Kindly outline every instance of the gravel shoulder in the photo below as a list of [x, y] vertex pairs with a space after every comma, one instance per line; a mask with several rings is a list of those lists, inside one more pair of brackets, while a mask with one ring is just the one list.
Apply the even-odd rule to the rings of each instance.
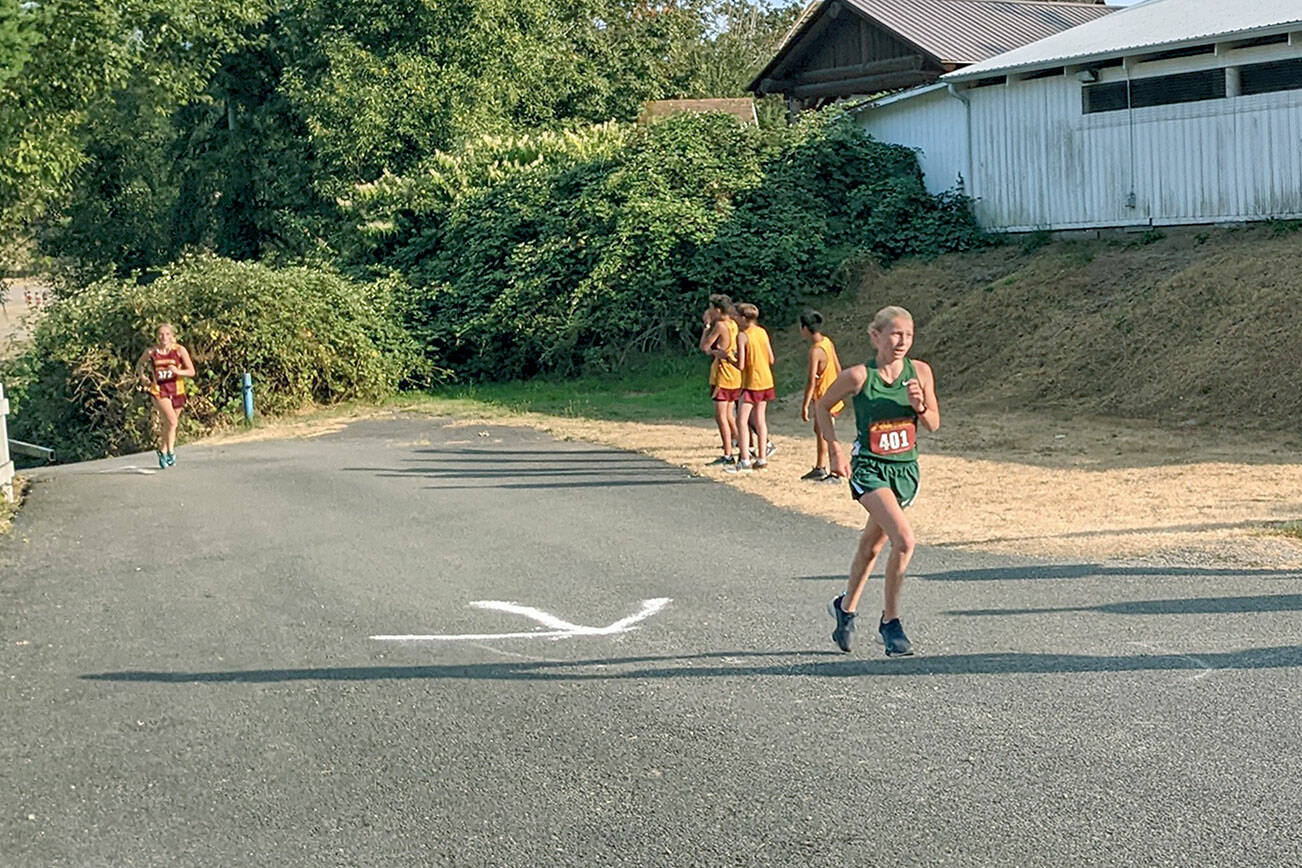
[[[1297, 439], [1284, 435], [1257, 433], [1250, 444], [1224, 444], [1209, 430], [1192, 427], [1178, 430], [1110, 419], [1060, 418], [1040, 413], [996, 413], [949, 403], [940, 432], [922, 442], [923, 491], [910, 514], [921, 541], [930, 546], [1029, 557], [1248, 567], [1294, 567], [1302, 564], [1302, 547], [1297, 540], [1271, 534], [1272, 526], [1302, 518], [1302, 466]], [[797, 479], [813, 464], [813, 443], [791, 398], [776, 402], [770, 419], [778, 452], [768, 472], [737, 478], [705, 465], [715, 456], [717, 436], [710, 421], [645, 424], [494, 411], [461, 420], [462, 425], [511, 424], [533, 427], [565, 439], [578, 439], [638, 451], [757, 496], [782, 507], [851, 527], [862, 526], [864, 514], [842, 487], [805, 484]], [[435, 404], [414, 411], [439, 412]], [[845, 421], [841, 438], [852, 436]]]

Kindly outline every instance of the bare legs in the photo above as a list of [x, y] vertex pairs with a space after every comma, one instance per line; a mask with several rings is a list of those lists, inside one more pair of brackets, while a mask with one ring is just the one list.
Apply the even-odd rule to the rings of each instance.
[[739, 462], [749, 462], [750, 458], [749, 448], [750, 442], [750, 424], [752, 411], [756, 405], [742, 400], [738, 409], [738, 426]]
[[756, 455], [759, 462], [767, 462], [768, 431], [766, 418], [767, 402], [763, 400], [753, 405], [754, 409], [755, 431], [757, 438]]
[[899, 601], [905, 574], [915, 548], [915, 541], [911, 527], [893, 492], [887, 487], [868, 492], [860, 501], [870, 514], [852, 562], [845, 597], [841, 604], [844, 612], [855, 612], [872, 568], [887, 540], [892, 544], [886, 567], [882, 621], [888, 621], [899, 617]]
[[819, 468], [825, 471], [829, 471], [830, 467], [830, 459], [829, 448], [816, 418], [813, 424], [816, 441], [816, 459], [814, 467]]
[[179, 413], [169, 399], [152, 396], [153, 407], [159, 415], [160, 431], [160, 451], [170, 454], [175, 451], [175, 439], [179, 418]]
[[737, 421], [734, 415], [732, 401], [715, 401], [714, 405], [716, 422], [721, 436], [723, 455], [731, 455], [733, 443], [737, 440]]
[[744, 400], [739, 406], [738, 417], [740, 460], [749, 460], [750, 452], [751, 434], [754, 433], [756, 462], [766, 462], [768, 438], [766, 415], [767, 402], [752, 403]]

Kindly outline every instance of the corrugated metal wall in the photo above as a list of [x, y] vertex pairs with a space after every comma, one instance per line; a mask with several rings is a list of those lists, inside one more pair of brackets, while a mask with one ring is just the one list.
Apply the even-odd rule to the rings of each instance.
[[[1302, 214], [1302, 90], [1087, 115], [1082, 115], [1080, 83], [1055, 77], [972, 91], [973, 194], [981, 223], [998, 229], [1064, 228], [1148, 224], [1200, 223]], [[1133, 191], [1134, 207], [1127, 207]]]
[[916, 98], [875, 109], [866, 109], [860, 115], [860, 122], [863, 129], [878, 140], [900, 144], [920, 150], [918, 156], [927, 190], [933, 194], [956, 188], [960, 174], [968, 184], [967, 150], [965, 138], [965, 109], [962, 103], [952, 97], [942, 88]]
[[[1071, 75], [970, 89], [972, 124], [972, 173], [967, 192], [976, 198], [977, 217], [986, 228], [1013, 231], [1212, 222], [1302, 216], [1302, 90], [1084, 115], [1080, 83]], [[966, 166], [964, 106], [943, 90], [862, 112], [863, 127], [878, 138], [922, 149], [929, 190], [952, 188], [954, 175]], [[1121, 70], [1107, 70], [1110, 81], [1125, 76]]]

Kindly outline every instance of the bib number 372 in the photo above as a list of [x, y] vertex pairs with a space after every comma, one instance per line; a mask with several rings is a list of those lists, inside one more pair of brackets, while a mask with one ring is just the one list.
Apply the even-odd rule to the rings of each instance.
[[872, 423], [869, 430], [869, 442], [871, 453], [881, 455], [891, 455], [909, 451], [916, 446], [916, 422], [911, 420], [892, 420]]

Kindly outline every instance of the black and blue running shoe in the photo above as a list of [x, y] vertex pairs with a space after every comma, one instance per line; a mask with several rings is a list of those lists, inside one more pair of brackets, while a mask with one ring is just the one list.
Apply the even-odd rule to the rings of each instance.
[[832, 634], [832, 639], [842, 652], [850, 652], [851, 648], [850, 638], [855, 628], [855, 621], [856, 613], [847, 613], [841, 609], [841, 604], [844, 598], [844, 593], [829, 603], [828, 611], [836, 619], [836, 626]]
[[913, 654], [912, 644], [904, 632], [899, 617], [889, 621], [879, 622], [879, 630], [885, 649], [886, 656], [909, 656]]

